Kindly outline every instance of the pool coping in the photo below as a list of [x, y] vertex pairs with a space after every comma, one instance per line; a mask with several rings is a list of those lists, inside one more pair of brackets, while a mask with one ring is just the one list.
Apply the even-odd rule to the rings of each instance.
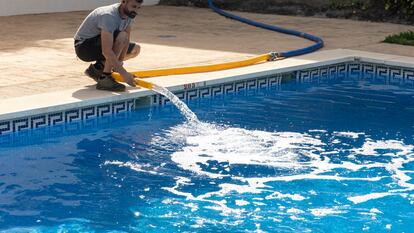
[[[354, 50], [340, 49], [326, 50], [298, 57], [241, 68], [221, 71], [184, 75], [179, 75], [149, 78], [146, 80], [165, 87], [171, 91], [176, 92], [202, 88], [230, 82], [234, 82], [262, 77], [270, 77], [282, 74], [342, 63], [351, 62], [363, 62], [396, 67], [414, 69], [414, 58], [387, 54], [374, 53]], [[69, 90], [44, 94], [0, 100], [0, 123], [26, 117], [58, 112], [73, 109], [87, 108], [89, 106], [93, 106], [104, 105], [110, 103], [122, 103], [121, 105], [105, 106], [104, 113], [109, 112], [130, 111], [133, 107], [137, 107], [132, 100], [157, 95], [152, 91], [140, 88], [128, 88], [126, 93], [115, 93], [96, 90], [93, 85], [83, 89]], [[25, 128], [29, 122], [15, 128], [9, 125], [10, 131], [19, 131], [20, 128]], [[69, 115], [67, 120], [83, 118], [75, 115], [73, 117]], [[103, 115], [101, 113], [88, 114], [90, 115]], [[49, 123], [54, 121], [49, 115]]]

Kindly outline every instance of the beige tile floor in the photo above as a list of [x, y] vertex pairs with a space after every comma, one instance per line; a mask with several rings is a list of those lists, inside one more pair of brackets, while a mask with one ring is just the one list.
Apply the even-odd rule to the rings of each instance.
[[[133, 39], [142, 45], [142, 54], [136, 59], [126, 62], [126, 67], [131, 71], [148, 69], [218, 63], [242, 59], [271, 51], [285, 51], [310, 45], [311, 42], [298, 38], [251, 27], [222, 17], [207, 9], [182, 7], [155, 6], [142, 8], [141, 13], [138, 17], [132, 35]], [[88, 12], [71, 12], [20, 16], [0, 17], [0, 105], [4, 110], [6, 101], [29, 99], [34, 95], [52, 93], [57, 96], [67, 95], [75, 97], [82, 93], [82, 98], [110, 95], [107, 93], [94, 91], [94, 81], [84, 76], [83, 71], [89, 65], [76, 58], [73, 48], [73, 35]], [[325, 41], [325, 47], [322, 51], [330, 53], [337, 53], [339, 48], [381, 53], [390, 55], [374, 55], [380, 58], [394, 58], [399, 62], [414, 59], [397, 56], [406, 56], [410, 57], [414, 55], [414, 47], [386, 44], [381, 42], [387, 35], [404, 31], [414, 30], [414, 26], [380, 23], [362, 22], [349, 20], [268, 15], [235, 12], [240, 15], [254, 20], [302, 31], [322, 37]], [[176, 77], [165, 77], [154, 79], [158, 84], [171, 86], [174, 80], [184, 81], [198, 77], [210, 77], [218, 74], [216, 72], [199, 76], [191, 75]], [[225, 74], [255, 71], [257, 67], [226, 71]], [[301, 58], [290, 59], [281, 64], [298, 62]], [[280, 67], [279, 63], [269, 63], [266, 67]], [[340, 50], [343, 54], [350, 50]], [[314, 53], [313, 58], [319, 56]]]

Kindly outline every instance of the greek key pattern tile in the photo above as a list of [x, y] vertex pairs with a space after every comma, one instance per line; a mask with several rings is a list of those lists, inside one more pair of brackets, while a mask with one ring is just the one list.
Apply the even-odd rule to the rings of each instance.
[[296, 80], [301, 83], [312, 82], [320, 82], [327, 79], [334, 78], [345, 78], [349, 77], [356, 78], [363, 76], [364, 80], [373, 80], [382, 82], [386, 84], [405, 85], [414, 86], [414, 69], [405, 68], [401, 67], [394, 67], [381, 64], [367, 63], [355, 62], [345, 63], [335, 65], [320, 67], [304, 70], [296, 72]]
[[[379, 64], [360, 62], [349, 62], [319, 67], [287, 73], [245, 80], [202, 87], [190, 86], [191, 88], [174, 93], [180, 100], [187, 101], [202, 98], [206, 98], [223, 95], [231, 94], [243, 91], [269, 87], [280, 86], [284, 80], [292, 80], [303, 83], [321, 82], [335, 78], [358, 77], [363, 76], [365, 80], [372, 80], [384, 82], [385, 84], [406, 85], [414, 87], [414, 68], [409, 68], [388, 66], [383, 64]], [[29, 116], [25, 118], [14, 119], [5, 121], [0, 121], [0, 135], [18, 132], [24, 132], [25, 130], [43, 128], [47, 126], [54, 126], [71, 127], [75, 129], [84, 123], [91, 124], [88, 120], [107, 121], [110, 116], [131, 111], [135, 105], [135, 98], [129, 100], [80, 108], [81, 109], [71, 109], [59, 112], [46, 113], [42, 115]], [[169, 100], [163, 96], [157, 94], [150, 97], [152, 106], [162, 106], [169, 103]]]
[[128, 100], [126, 101], [118, 102], [87, 107], [82, 108], [78, 109], [72, 109], [59, 112], [47, 113], [43, 115], [30, 116], [26, 118], [16, 119], [5, 121], [0, 122], [0, 135], [11, 133], [19, 132], [24, 130], [35, 129], [41, 128], [47, 126], [51, 126], [67, 124], [95, 118], [105, 116], [109, 116], [125, 112], [128, 112], [132, 110], [134, 106], [134, 100]]
[[[206, 87], [199, 88], [195, 88], [187, 90], [174, 93], [180, 100], [185, 101], [193, 100], [194, 99], [211, 97], [235, 93], [246, 90], [258, 89], [259, 88], [277, 86], [281, 85], [283, 74], [271, 76], [233, 82], [220, 84]], [[170, 100], [160, 95], [153, 95], [151, 103], [156, 106], [162, 106], [168, 104]]]

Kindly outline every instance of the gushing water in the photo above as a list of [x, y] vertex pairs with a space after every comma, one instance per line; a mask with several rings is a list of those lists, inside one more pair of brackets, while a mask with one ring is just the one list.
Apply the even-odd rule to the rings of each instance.
[[163, 95], [169, 99], [181, 112], [184, 115], [188, 122], [198, 124], [196, 123], [200, 123], [196, 115], [189, 109], [187, 105], [183, 102], [175, 95], [167, 89], [161, 86], [155, 85], [155, 83], [153, 86], [153, 90]]

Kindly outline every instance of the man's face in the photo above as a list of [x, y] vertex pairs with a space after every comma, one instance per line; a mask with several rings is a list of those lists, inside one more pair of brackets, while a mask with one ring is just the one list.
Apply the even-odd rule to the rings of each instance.
[[125, 15], [126, 15], [130, 18], [135, 18], [138, 13], [138, 9], [140, 9], [141, 5], [141, 3], [138, 3], [134, 0], [129, 0], [131, 1], [127, 1], [125, 7], [124, 6], [124, 11]]

